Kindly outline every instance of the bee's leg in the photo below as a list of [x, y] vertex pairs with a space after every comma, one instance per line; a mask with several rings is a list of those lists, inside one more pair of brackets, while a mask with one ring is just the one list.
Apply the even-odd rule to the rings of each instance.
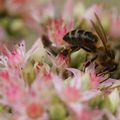
[[70, 66], [71, 58], [71, 53], [74, 52], [75, 52], [81, 49], [80, 48], [79, 46], [71, 46], [70, 49], [69, 47], [67, 51], [69, 52], [65, 55], [68, 56], [68, 63]]
[[102, 71], [102, 72], [97, 73], [97, 76], [101, 76], [109, 73], [109, 70], [105, 69], [103, 70]]
[[101, 72], [96, 75], [99, 76], [106, 76], [104, 75], [108, 74], [108, 77], [101, 81], [100, 83], [102, 83], [109, 79], [111, 76], [111, 74], [110, 73], [115, 70], [116, 67], [114, 66], [110, 67], [105, 68], [102, 72]]
[[71, 62], [70, 57], [71, 49], [69, 48], [65, 48], [62, 50], [61, 51], [59, 54], [61, 56], [65, 59], [66, 59], [67, 64], [70, 64], [70, 60]]
[[101, 73], [100, 71], [97, 75], [99, 76], [107, 74], [114, 71], [115, 69], [116, 71], [117, 65], [116, 64], [111, 66], [109, 64], [109, 66], [104, 68]]
[[87, 52], [91, 52], [91, 49], [88, 48], [84, 46], [81, 47]]
[[60, 55], [63, 55], [66, 59], [67, 57], [67, 63], [70, 64], [71, 58], [70, 56], [72, 52], [74, 52], [80, 49], [80, 47], [78, 46], [70, 46], [61, 50]]
[[92, 59], [88, 60], [85, 64], [83, 69], [84, 73], [87, 66], [88, 67], [97, 57], [97, 55], [95, 55]]
[[79, 46], [71, 46], [70, 49], [71, 49], [71, 53], [74, 52], [78, 51], [78, 49], [79, 51], [81, 47]]
[[107, 78], [106, 78], [103, 80], [99, 82], [102, 83], [109, 79], [111, 76], [111, 74], [109, 73]]

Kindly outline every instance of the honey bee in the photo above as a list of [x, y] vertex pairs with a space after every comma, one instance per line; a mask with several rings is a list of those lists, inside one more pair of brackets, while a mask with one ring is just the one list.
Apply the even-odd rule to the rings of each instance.
[[[63, 40], [69, 44], [72, 50], [77, 50], [81, 49], [81, 48], [90, 53], [93, 55], [92, 59], [88, 60], [85, 65], [85, 68], [91, 64], [93, 62], [95, 62], [96, 66], [97, 66], [96, 69], [99, 67], [100, 69], [98, 73], [97, 74], [98, 76], [103, 75], [109, 74], [108, 78], [107, 79], [109, 78], [111, 73], [115, 71], [118, 67], [118, 63], [115, 60], [115, 53], [113, 49], [109, 47], [109, 45], [107, 43], [108, 40], [100, 20], [96, 13], [95, 12], [96, 24], [94, 21], [90, 20], [92, 25], [95, 30], [96, 34], [95, 34], [92, 32], [79, 29], [76, 29], [69, 32], [64, 35]], [[103, 45], [104, 46], [100, 46], [99, 47], [98, 42], [100, 39]]]

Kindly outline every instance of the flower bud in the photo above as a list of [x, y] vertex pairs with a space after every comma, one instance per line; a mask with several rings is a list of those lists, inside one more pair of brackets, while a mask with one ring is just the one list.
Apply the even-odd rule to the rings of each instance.
[[23, 72], [22, 70], [24, 80], [29, 84], [27, 85], [31, 85], [35, 79], [36, 77], [35, 71], [32, 65], [33, 64], [29, 64], [24, 67], [26, 68], [23, 68]]
[[66, 116], [67, 113], [66, 112], [65, 107], [61, 104], [54, 104], [53, 106], [52, 104], [49, 110], [49, 113], [51, 120], [64, 120]]
[[118, 107], [120, 103], [120, 101], [119, 92], [117, 88], [116, 89], [115, 88], [109, 96], [108, 95], [109, 102], [110, 100], [111, 112], [115, 113], [114, 112], [118, 109]]

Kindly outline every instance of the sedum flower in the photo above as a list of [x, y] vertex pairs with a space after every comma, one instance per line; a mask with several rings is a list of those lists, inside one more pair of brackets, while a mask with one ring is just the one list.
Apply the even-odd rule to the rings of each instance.
[[[62, 100], [65, 101], [66, 104], [73, 109], [74, 112], [79, 112], [77, 111], [77, 107], [79, 106], [82, 106], [82, 102], [84, 101], [88, 101], [94, 97], [101, 93], [99, 90], [92, 89], [88, 91], [87, 90], [83, 90], [82, 87], [83, 86], [82, 79], [82, 73], [78, 70], [71, 68], [67, 69], [71, 71], [72, 71], [74, 75], [74, 77], [72, 78], [67, 79], [69, 80], [67, 84], [64, 85], [64, 83], [61, 79], [55, 78], [57, 79], [53, 80], [54, 85], [56, 89], [57, 93]], [[80, 107], [78, 110], [83, 108]], [[77, 114], [79, 113], [75, 113]], [[75, 108], [75, 111], [74, 110]]]
[[103, 11], [103, 7], [102, 4], [95, 4], [93, 5], [89, 8], [87, 9], [84, 15], [84, 17], [87, 21], [88, 20], [90, 19], [95, 20], [94, 15], [94, 13], [97, 13], [100, 17]]
[[60, 18], [60, 20], [55, 19], [54, 18], [48, 26], [48, 34], [51, 41], [52, 39], [54, 43], [58, 46], [62, 45], [66, 42], [63, 41], [63, 37], [66, 33], [72, 29], [73, 25], [73, 23], [71, 22], [67, 24], [66, 25], [65, 21]]
[[66, 21], [70, 21], [72, 19], [74, 7], [74, 1], [72, 0], [67, 0], [64, 5], [63, 10], [61, 14], [63, 20]]
[[[120, 37], [119, 35], [120, 31], [119, 27], [120, 29], [119, 25], [120, 27], [120, 18], [117, 14], [116, 10], [113, 10], [112, 14], [111, 15], [111, 20], [112, 22], [111, 23], [109, 33], [110, 31], [109, 35], [110, 33], [110, 36], [116, 39]], [[117, 28], [119, 29], [116, 29]]]
[[[105, 78], [104, 76], [97, 76], [96, 71], [94, 64], [89, 65], [84, 71], [77, 69], [81, 67], [83, 62], [86, 61], [87, 54], [81, 50], [74, 53], [70, 56], [73, 61], [69, 61], [69, 56], [65, 55], [61, 52], [55, 56], [43, 46], [41, 38], [39, 38], [32, 47], [31, 49], [26, 52], [25, 42], [23, 41], [18, 44], [10, 51], [6, 46], [2, 46], [4, 49], [1, 51], [0, 58], [0, 120], [4, 116], [5, 119], [14, 120], [80, 120], [104, 120], [102, 119], [111, 120], [118, 120], [120, 117], [119, 104], [120, 100], [119, 92], [120, 82], [114, 79], [109, 78], [108, 80], [103, 82]], [[48, 3], [43, 4], [39, 1], [27, 0], [11, 0], [5, 2], [6, 6], [8, 10], [12, 15], [19, 14], [22, 16], [22, 20], [26, 22], [28, 26], [35, 30], [36, 33], [42, 35], [44, 34], [48, 36], [48, 39], [54, 43], [54, 48], [68, 46], [63, 40], [63, 36], [68, 32], [73, 29], [77, 22], [90, 19], [94, 20], [94, 13], [96, 12], [102, 19], [102, 23], [107, 30], [110, 25], [108, 13], [104, 10], [102, 6], [96, 4], [85, 10], [85, 6], [81, 3], [74, 5], [72, 0], [67, 0], [63, 11], [57, 19], [55, 16], [55, 9], [53, 3], [49, 1]], [[18, 18], [18, 23], [14, 23], [12, 27], [13, 31], [19, 30], [17, 27], [21, 28], [21, 26], [24, 26]], [[0, 34], [4, 39], [4, 31]], [[115, 19], [115, 24], [120, 21]], [[6, 105], [10, 109], [4, 109]], [[81, 7], [79, 10], [79, 5]], [[9, 4], [11, 7], [10, 9]]]
[[[46, 75], [41, 76], [41, 78], [39, 77], [34, 78], [34, 84], [31, 83], [31, 88], [28, 87], [30, 86], [27, 86], [25, 81], [26, 77], [23, 77], [21, 73], [22, 73], [21, 66], [24, 70], [24, 67], [26, 63], [29, 59], [31, 54], [32, 55], [40, 46], [39, 41], [38, 39], [37, 44], [33, 45], [33, 48], [31, 49], [26, 53], [24, 53], [24, 47], [25, 47], [23, 42], [19, 44], [20, 45], [15, 47], [18, 47], [11, 52], [6, 49], [7, 50], [6, 55], [1, 55], [1, 65], [5, 65], [3, 66], [5, 67], [1, 68], [0, 75], [0, 81], [1, 79], [0, 86], [1, 86], [0, 91], [1, 91], [0, 94], [2, 98], [1, 97], [0, 102], [1, 104], [9, 106], [12, 110], [13, 111], [12, 116], [13, 119], [21, 120], [22, 119], [28, 119], [45, 117], [46, 116], [44, 111], [43, 110], [43, 105], [40, 101], [44, 102], [45, 101], [41, 99], [41, 97], [43, 93], [38, 93], [39, 89], [40, 89], [42, 84], [38, 83], [42, 80], [39, 79], [43, 78], [44, 79]], [[31, 76], [28, 75], [27, 80], [28, 83], [31, 78]], [[47, 91], [48, 90], [44, 89], [43, 92]], [[35, 72], [31, 72], [30, 74], [32, 74]], [[30, 102], [27, 101], [30, 99]], [[28, 73], [24, 73], [24, 74], [28, 74]], [[40, 105], [40, 106], [38, 105], [39, 103]], [[35, 101], [37, 100], [38, 102]], [[5, 59], [6, 58], [8, 59]]]
[[[68, 68], [66, 62], [66, 66], [58, 66], [58, 64], [55, 57], [49, 54], [47, 56], [47, 50], [43, 46], [40, 39], [38, 39], [31, 49], [27, 52], [25, 52], [25, 43], [22, 41], [18, 46], [17, 44], [11, 52], [5, 46], [5, 52], [0, 56], [1, 60], [0, 62], [2, 66], [0, 72], [0, 93], [1, 97], [0, 102], [3, 106], [7, 106], [13, 111], [10, 113], [6, 110], [5, 111], [6, 114], [10, 114], [9, 118], [13, 120], [25, 120], [27, 119], [32, 120], [34, 119], [47, 120], [51, 119], [56, 120], [56, 119], [60, 120], [73, 119], [78, 120], [82, 119], [91, 120], [98, 120], [103, 118], [103, 114], [109, 116], [109, 112], [105, 112], [105, 110], [99, 110], [99, 104], [95, 104], [101, 102], [102, 102], [102, 109], [108, 108], [108, 111], [115, 111], [119, 103], [119, 95], [118, 91], [114, 90], [120, 84], [114, 80], [110, 79], [100, 84], [103, 78], [103, 76], [100, 77], [96, 76], [94, 65], [92, 65], [85, 69], [85, 73], [79, 70], [74, 68]], [[66, 70], [73, 74], [68, 75], [66, 79], [59, 74]], [[53, 62], [53, 65], [51, 65], [44, 59], [47, 59]], [[108, 100], [111, 107], [107, 107], [106, 102]], [[114, 96], [116, 102], [115, 105], [112, 100]], [[107, 100], [103, 97], [99, 97], [104, 95], [105, 93]], [[91, 101], [95, 99], [96, 103], [95, 101], [91, 106]], [[96, 100], [97, 96], [99, 99]]]
[[26, 107], [27, 111], [26, 109], [28, 116], [30, 116], [30, 118], [34, 118], [33, 119], [41, 117], [44, 112], [42, 105], [38, 104], [40, 103], [35, 102], [28, 104], [27, 109]]

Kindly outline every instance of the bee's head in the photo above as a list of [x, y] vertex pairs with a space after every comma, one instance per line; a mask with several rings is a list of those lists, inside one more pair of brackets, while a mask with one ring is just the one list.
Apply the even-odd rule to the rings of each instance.
[[69, 32], [65, 34], [63, 38], [63, 39], [65, 42], [69, 43], [70, 37], [69, 36]]

